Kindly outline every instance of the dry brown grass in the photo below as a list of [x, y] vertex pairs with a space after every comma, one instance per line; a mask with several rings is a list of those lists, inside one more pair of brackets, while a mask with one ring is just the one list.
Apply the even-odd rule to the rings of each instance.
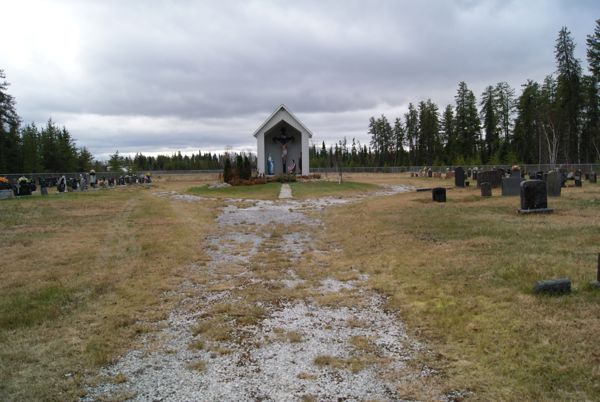
[[[585, 184], [582, 189], [566, 189], [560, 199], [549, 198], [549, 205], [556, 210], [552, 215], [519, 216], [516, 212], [519, 198], [495, 196], [490, 199], [481, 199], [476, 188], [450, 190], [446, 204], [431, 203], [431, 192], [405, 194], [370, 199], [362, 203], [329, 210], [325, 217], [329, 230], [325, 235], [328, 239], [342, 245], [343, 253], [330, 258], [328, 263], [333, 271], [353, 269], [371, 275], [368, 283], [372, 288], [388, 296], [388, 308], [399, 311], [413, 335], [425, 341], [438, 355], [421, 356], [422, 363], [442, 370], [447, 376], [446, 389], [470, 389], [478, 400], [597, 400], [600, 393], [600, 357], [594, 340], [600, 331], [599, 293], [587, 284], [594, 278], [600, 237], [600, 186]], [[574, 282], [574, 293], [563, 297], [538, 297], [530, 291], [536, 280], [569, 276]], [[442, 185], [444, 180], [414, 178], [401, 181], [422, 187]], [[395, 180], [390, 176], [377, 181]]]
[[153, 323], [164, 318], [172, 300], [161, 297], [162, 293], [177, 286], [186, 275], [189, 265], [205, 258], [201, 252], [200, 234], [208, 232], [213, 213], [211, 206], [186, 203], [175, 203], [153, 196], [147, 188], [131, 187], [83, 193], [52, 195], [48, 198], [34, 197], [2, 202], [0, 208], [4, 223], [0, 229], [0, 252], [9, 264], [2, 264], [0, 293], [0, 400], [72, 400], [81, 395], [84, 378], [131, 346], [138, 334], [148, 331]]

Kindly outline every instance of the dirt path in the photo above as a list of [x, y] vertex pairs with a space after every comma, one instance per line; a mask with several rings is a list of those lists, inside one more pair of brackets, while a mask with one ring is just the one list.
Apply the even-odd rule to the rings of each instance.
[[[377, 400], [404, 400], [399, 387], [431, 375], [427, 368], [414, 369], [409, 363], [421, 348], [420, 344], [407, 336], [398, 317], [384, 310], [382, 298], [364, 287], [367, 276], [351, 270], [343, 281], [329, 276], [323, 257], [336, 252], [330, 246], [315, 243], [315, 235], [326, 229], [313, 211], [356, 199], [322, 199], [311, 201], [295, 201], [291, 200], [240, 202], [229, 200], [216, 219], [219, 232], [204, 239], [211, 260], [207, 264], [190, 266], [190, 271], [204, 278], [200, 281], [184, 281], [178, 291], [181, 301], [154, 333], [144, 335], [142, 348], [130, 351], [113, 365], [102, 370], [100, 383], [91, 389], [85, 401], [102, 399], [218, 401]], [[176, 201], [199, 202], [199, 197], [162, 194]], [[396, 187], [390, 193], [404, 190]]]

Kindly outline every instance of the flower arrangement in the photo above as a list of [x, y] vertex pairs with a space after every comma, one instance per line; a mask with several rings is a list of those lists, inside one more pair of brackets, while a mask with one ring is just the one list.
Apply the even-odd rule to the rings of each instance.
[[2, 190], [11, 189], [11, 186], [9, 180], [5, 177], [0, 176], [0, 190]]

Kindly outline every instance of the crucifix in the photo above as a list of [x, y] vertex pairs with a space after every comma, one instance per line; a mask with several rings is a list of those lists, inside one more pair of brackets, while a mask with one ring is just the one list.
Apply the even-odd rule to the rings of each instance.
[[283, 171], [284, 175], [287, 171], [287, 162], [288, 146], [288, 142], [294, 141], [294, 136], [286, 136], [286, 127], [282, 127], [280, 135], [278, 137], [274, 137], [273, 140], [275, 142], [279, 142], [282, 148], [281, 155]]

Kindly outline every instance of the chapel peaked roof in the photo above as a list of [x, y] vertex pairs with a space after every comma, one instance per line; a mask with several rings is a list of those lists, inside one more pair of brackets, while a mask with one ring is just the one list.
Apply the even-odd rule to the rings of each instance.
[[295, 123], [304, 129], [308, 134], [309, 138], [312, 138], [312, 133], [293, 113], [283, 104], [279, 105], [275, 110], [264, 122], [254, 133], [253, 136], [256, 137], [259, 133], [275, 116], [279, 111], [284, 110], [288, 114], [293, 121], [290, 123]]

